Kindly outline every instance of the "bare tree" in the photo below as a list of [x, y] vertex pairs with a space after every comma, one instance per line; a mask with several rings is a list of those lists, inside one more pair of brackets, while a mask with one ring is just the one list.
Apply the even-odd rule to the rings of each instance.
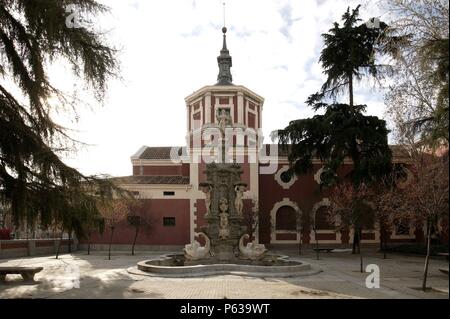
[[401, 143], [414, 144], [419, 143], [430, 146], [444, 144], [448, 145], [449, 97], [449, 10], [448, 1], [442, 0], [386, 0], [380, 2], [384, 9], [388, 8], [388, 12], [391, 16], [391, 27], [406, 40], [401, 43], [394, 65], [395, 77], [386, 96], [387, 112], [394, 125], [397, 138]]
[[393, 220], [407, 220], [414, 221], [418, 224], [422, 224], [426, 221], [426, 256], [425, 260], [422, 284], [422, 289], [425, 291], [427, 287], [427, 280], [430, 256], [431, 254], [431, 241], [433, 230], [438, 229], [437, 225], [442, 217], [448, 217], [449, 203], [449, 189], [448, 152], [442, 156], [435, 156], [434, 154], [422, 153], [420, 157], [414, 157], [412, 168], [414, 175], [414, 179], [410, 182], [406, 188], [400, 188], [393, 186], [384, 193], [381, 198], [379, 207], [393, 217]]
[[111, 260], [111, 249], [113, 238], [114, 232], [116, 225], [124, 220], [129, 213], [130, 209], [130, 206], [127, 200], [121, 200], [117, 199], [109, 203], [99, 204], [99, 209], [105, 221], [105, 225], [110, 229], [110, 237], [108, 253], [108, 259]]
[[140, 233], [141, 229], [148, 230], [150, 229], [152, 224], [151, 219], [147, 212], [143, 201], [138, 199], [129, 202], [129, 213], [127, 219], [129, 225], [135, 228], [135, 234], [133, 240], [131, 253], [134, 257], [135, 251], [135, 247], [139, 233]]
[[329, 211], [329, 221], [339, 227], [339, 230], [348, 229], [354, 229], [353, 248], [352, 253], [358, 252], [360, 256], [360, 271], [364, 273], [363, 266], [363, 257], [361, 251], [361, 247], [362, 231], [368, 223], [368, 218], [374, 210], [370, 201], [372, 197], [372, 192], [366, 184], [362, 183], [357, 186], [347, 182], [343, 182], [335, 187], [332, 192], [330, 198], [331, 205]]

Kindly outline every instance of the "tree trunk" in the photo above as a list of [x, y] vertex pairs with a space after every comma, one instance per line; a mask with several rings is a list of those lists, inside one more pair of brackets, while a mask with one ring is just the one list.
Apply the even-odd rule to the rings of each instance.
[[426, 254], [424, 270], [423, 276], [422, 289], [424, 291], [426, 291], [427, 277], [429, 264], [429, 260], [431, 252], [431, 222], [428, 223], [427, 232], [427, 254]]
[[91, 232], [88, 232], [88, 241], [87, 254], [90, 255], [90, 250], [91, 240], [90, 242], [91, 236]]
[[302, 233], [300, 230], [299, 235], [299, 255], [303, 254], [302, 253]]
[[134, 239], [132, 246], [132, 256], [134, 256], [135, 252], [135, 246], [137, 239], [139, 231], [139, 227], [136, 227], [136, 229]]
[[349, 104], [352, 109], [354, 105], [353, 88], [353, 76], [351, 72], [349, 75]]
[[316, 248], [316, 258], [317, 260], [321, 259], [319, 257], [319, 245], [317, 237], [317, 233], [315, 229], [314, 232], [315, 236]]
[[72, 238], [72, 230], [70, 230], [68, 236], [69, 241], [68, 244], [68, 251], [70, 255], [72, 252], [72, 246], [71, 242]]
[[108, 258], [108, 260], [111, 260], [111, 250], [113, 235], [114, 231], [114, 227], [111, 227], [111, 233], [109, 245]]
[[60, 258], [59, 257], [60, 249], [62, 244], [63, 236], [63, 231], [61, 231], [60, 239], [58, 245], [56, 253], [56, 259]]
[[362, 273], [364, 272], [363, 261], [362, 249], [361, 248], [362, 230], [359, 230], [358, 246], [358, 250], [360, 257], [360, 272]]

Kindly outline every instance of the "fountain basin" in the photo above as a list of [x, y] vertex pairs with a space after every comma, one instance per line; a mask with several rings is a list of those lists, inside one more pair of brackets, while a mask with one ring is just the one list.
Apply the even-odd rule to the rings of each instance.
[[232, 262], [222, 263], [213, 258], [196, 261], [185, 260], [184, 255], [172, 254], [153, 259], [142, 261], [137, 263], [137, 267], [129, 268], [128, 273], [151, 276], [172, 277], [195, 277], [215, 275], [227, 275], [225, 274], [259, 277], [292, 277], [313, 275], [321, 272], [321, 270], [312, 268], [310, 264], [298, 261], [288, 260], [289, 256], [273, 255], [266, 255], [262, 260], [246, 260], [236, 259]]

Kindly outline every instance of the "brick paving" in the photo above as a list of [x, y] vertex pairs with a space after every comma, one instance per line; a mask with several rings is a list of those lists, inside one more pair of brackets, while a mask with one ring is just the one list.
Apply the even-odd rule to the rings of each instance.
[[210, 299], [246, 299], [259, 298], [263, 299], [320, 298], [439, 298], [448, 299], [448, 276], [440, 272], [439, 268], [448, 267], [448, 262], [443, 259], [432, 259], [430, 264], [429, 283], [433, 290], [425, 293], [412, 288], [420, 287], [423, 264], [423, 257], [391, 255], [386, 259], [374, 252], [366, 255], [365, 264], [377, 264], [380, 268], [382, 286], [378, 289], [368, 289], [365, 285], [365, 280], [368, 274], [359, 272], [359, 257], [348, 253], [324, 253], [319, 260], [315, 260], [315, 254], [306, 251], [301, 257], [295, 253], [283, 252], [292, 258], [302, 260], [322, 269], [322, 273], [310, 276], [291, 278], [260, 278], [231, 275], [210, 276], [199, 278], [167, 278], [133, 275], [127, 272], [128, 268], [134, 266], [136, 262], [162, 253], [141, 253], [135, 257], [118, 253], [111, 260], [107, 260], [104, 253], [97, 252], [89, 256], [82, 252], [71, 255], [67, 254], [56, 260], [53, 256], [15, 259], [9, 260], [0, 260], [0, 266], [43, 266], [44, 270], [36, 275], [37, 284], [24, 284], [20, 276], [9, 275], [6, 283], [0, 284], [0, 298], [107, 298]]

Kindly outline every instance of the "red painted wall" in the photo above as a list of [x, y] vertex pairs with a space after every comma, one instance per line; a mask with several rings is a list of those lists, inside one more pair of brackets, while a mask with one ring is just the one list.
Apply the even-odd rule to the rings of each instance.
[[[142, 216], [148, 220], [150, 225], [148, 228], [141, 228], [137, 241], [137, 245], [184, 245], [190, 242], [190, 205], [188, 199], [149, 199], [144, 201], [144, 206]], [[114, 231], [113, 244], [132, 244], [135, 232], [135, 228], [131, 226], [124, 220], [118, 224]], [[102, 244], [108, 244], [110, 236], [110, 229], [106, 228], [104, 234], [93, 234], [91, 237], [91, 243]], [[163, 226], [163, 217], [176, 217], [176, 225], [172, 227]], [[87, 240], [81, 240], [80, 243], [87, 243]]]

